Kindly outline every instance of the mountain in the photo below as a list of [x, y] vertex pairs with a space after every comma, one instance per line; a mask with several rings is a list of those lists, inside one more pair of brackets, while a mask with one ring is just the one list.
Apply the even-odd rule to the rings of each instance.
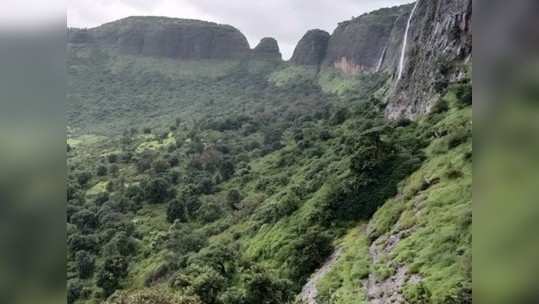
[[131, 17], [90, 29], [68, 29], [67, 252], [68, 304], [294, 304], [471, 303], [472, 155], [471, 0], [421, 0], [416, 3], [378, 10], [340, 23], [332, 34], [319, 30], [309, 30], [299, 42], [290, 61], [283, 61], [276, 38], [264, 38], [252, 50], [242, 32], [230, 26], [201, 21], [158, 17]]
[[321, 64], [324, 59], [326, 55], [330, 34], [325, 31], [316, 29], [308, 31], [302, 38], [295, 49], [292, 57], [290, 61], [295, 64], [300, 65], [308, 65], [317, 66]]
[[244, 35], [238, 30], [231, 26], [202, 21], [157, 17], [129, 17], [91, 29], [69, 29], [68, 34], [68, 43], [75, 44], [86, 44], [109, 48], [116, 50], [121, 54], [171, 58], [176, 59], [222, 59], [241, 58], [250, 52], [249, 45]]
[[281, 60], [282, 58], [277, 40], [273, 38], [267, 37], [262, 39], [259, 43], [253, 50], [253, 57], [260, 59], [270, 59]]

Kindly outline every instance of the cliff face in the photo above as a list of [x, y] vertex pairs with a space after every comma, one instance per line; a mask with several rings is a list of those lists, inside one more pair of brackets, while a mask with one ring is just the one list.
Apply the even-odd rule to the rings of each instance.
[[260, 59], [281, 60], [282, 57], [277, 40], [268, 37], [262, 39], [259, 43], [253, 50], [253, 57]]
[[239, 58], [251, 52], [246, 38], [240, 31], [230, 26], [201, 21], [156, 17], [130, 17], [121, 20], [106, 24], [96, 28], [86, 30], [72, 29], [68, 30], [68, 43], [80, 43], [95, 44], [115, 49], [124, 54], [171, 58], [178, 59], [218, 59]]
[[291, 59], [291, 62], [298, 65], [313, 65], [317, 66], [321, 64], [325, 57], [328, 46], [330, 35], [328, 32], [321, 30], [315, 29], [307, 32], [299, 42], [297, 46]]
[[361, 72], [374, 72], [378, 71], [383, 67], [390, 68], [388, 62], [392, 62], [396, 53], [396, 46], [399, 44], [402, 37], [404, 18], [411, 11], [411, 5], [383, 9], [363, 15], [352, 20], [340, 23], [330, 38], [326, 57], [323, 64], [327, 66], [332, 66], [348, 74], [357, 74]]
[[[390, 89], [387, 96], [386, 118], [394, 120], [403, 118], [414, 119], [422, 115], [429, 113], [449, 83], [461, 80], [466, 76], [465, 63], [471, 60], [472, 44], [471, 19], [472, 13], [472, 0], [418, 0], [418, 2], [406, 5], [378, 10], [339, 24], [329, 39], [327, 48], [322, 59], [307, 52], [314, 39], [307, 34], [297, 46], [291, 62], [295, 64], [310, 65], [320, 61], [322, 66], [336, 68], [345, 74], [352, 75], [367, 73], [383, 72], [390, 76]], [[324, 53], [323, 46], [316, 51], [317, 55]], [[406, 46], [404, 39], [407, 32]]]
[[387, 119], [398, 119], [403, 118], [414, 119], [429, 112], [449, 83], [461, 80], [466, 76], [466, 68], [464, 64], [471, 60], [472, 48], [472, 32], [471, 28], [472, 6], [472, 0], [419, 0], [415, 13], [411, 20], [408, 41], [406, 49], [402, 77], [398, 82], [393, 93], [389, 98], [389, 102], [385, 112]]

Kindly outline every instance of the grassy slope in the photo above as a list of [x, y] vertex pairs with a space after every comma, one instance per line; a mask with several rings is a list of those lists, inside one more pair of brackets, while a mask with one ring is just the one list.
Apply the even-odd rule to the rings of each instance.
[[[197, 135], [208, 143], [225, 142], [239, 151], [234, 158], [244, 160], [239, 166], [250, 170], [218, 185], [216, 193], [200, 196], [204, 204], [224, 201], [228, 190], [239, 189], [243, 196], [241, 211], [234, 211], [223, 208], [217, 219], [209, 223], [197, 221], [189, 224], [190, 228], [208, 237], [209, 243], [236, 246], [241, 260], [249, 261], [266, 269], [277, 277], [293, 279], [292, 290], [298, 291], [310, 273], [291, 273], [303, 251], [302, 237], [307, 230], [320, 229], [318, 236], [326, 236], [344, 249], [342, 257], [320, 285], [321, 300], [331, 303], [349, 303], [360, 298], [363, 292], [358, 281], [377, 269], [366, 258], [370, 239], [389, 234], [400, 229], [415, 228], [409, 238], [404, 239], [386, 259], [395, 263], [405, 263], [422, 275], [435, 300], [445, 297], [463, 282], [470, 282], [465, 269], [470, 247], [468, 231], [470, 209], [471, 161], [466, 157], [471, 151], [471, 138], [467, 137], [471, 117], [470, 108], [458, 109], [454, 96], [449, 95], [451, 110], [394, 132], [399, 139], [418, 134], [440, 137], [425, 149], [427, 158], [422, 167], [401, 185], [399, 196], [390, 200], [378, 211], [370, 222], [368, 231], [357, 229], [358, 220], [333, 220], [330, 225], [318, 228], [320, 213], [335, 191], [335, 186], [347, 183], [351, 179], [350, 162], [363, 131], [380, 121], [367, 119], [358, 111], [342, 124], [329, 124], [325, 118], [300, 125], [307, 143], [303, 148], [286, 131], [283, 138], [284, 148], [263, 156], [258, 149], [244, 151], [243, 147], [262, 138], [261, 131], [246, 136], [237, 130], [223, 131], [203, 130]], [[100, 95], [97, 84], [103, 82], [101, 76], [90, 73], [91, 84], [85, 84], [76, 77], [71, 89], [80, 96], [70, 96], [75, 103], [83, 101], [96, 91], [99, 99], [119, 95], [121, 99], [106, 105], [106, 110], [127, 114], [128, 120], [115, 121], [106, 111], [97, 114], [73, 106], [72, 121], [81, 130], [106, 133], [103, 129], [112, 128], [119, 130], [139, 120], [140, 107], [124, 113], [122, 108], [130, 97], [140, 98], [167, 113], [154, 113], [159, 119], [148, 124], [167, 127], [179, 112], [186, 118], [210, 109], [213, 118], [232, 117], [239, 112], [253, 116], [262, 105], [265, 112], [279, 113], [284, 103], [289, 108], [288, 99], [296, 101], [304, 93], [290, 93], [293, 86], [305, 91], [305, 83], [312, 81], [309, 72], [292, 67], [269, 74], [275, 68], [262, 62], [243, 66], [239, 63], [208, 64], [200, 66], [189, 63], [168, 62], [164, 67], [161, 62], [148, 59], [124, 58], [118, 60], [109, 58], [114, 65], [106, 68], [114, 78], [130, 75], [128, 83], [103, 84], [106, 94]], [[122, 282], [123, 289], [142, 290], [149, 274], [170, 261], [172, 252], [162, 245], [172, 227], [166, 221], [166, 204], [145, 205], [140, 210], [123, 214], [124, 219], [135, 224], [136, 255], [132, 256], [128, 275]], [[117, 140], [104, 137], [84, 136], [73, 138], [69, 142], [77, 149], [69, 155], [70, 168], [92, 167], [108, 154], [123, 150]], [[337, 102], [340, 106], [355, 107], [364, 102], [364, 97], [349, 92], [336, 77], [323, 76], [320, 80], [328, 90], [345, 96]], [[138, 135], [130, 139], [136, 157], [146, 148], [165, 156], [168, 149], [167, 139], [161, 141], [157, 135]], [[148, 172], [138, 173], [133, 162], [120, 165], [120, 177], [132, 185], [152, 175]], [[225, 75], [241, 74], [250, 71], [254, 85], [245, 85], [245, 80], [230, 88], [228, 81], [237, 82], [239, 78], [221, 79]], [[191, 104], [179, 111], [178, 102], [162, 103], [163, 94], [189, 94], [170, 98], [187, 98]], [[92, 178], [86, 190], [102, 190], [106, 181], [118, 179], [106, 176]], [[186, 148], [182, 147], [175, 152], [180, 156], [179, 172], [188, 172], [189, 157]], [[261, 95], [259, 80], [267, 77], [281, 89], [269, 89]], [[364, 78], [364, 94], [378, 88], [382, 80]], [[176, 138], [188, 138], [193, 126], [183, 123], [174, 134]], [[230, 277], [230, 286], [240, 286], [242, 271]], [[158, 76], [154, 82], [146, 83], [150, 78], [133, 76], [145, 72]], [[325, 259], [329, 252], [321, 252], [309, 272]], [[187, 80], [181, 91], [165, 85]], [[167, 273], [165, 280], [155, 283], [153, 288], [161, 287], [168, 291]], [[190, 102], [216, 98], [212, 106]], [[322, 141], [317, 134], [326, 129], [332, 136]], [[438, 183], [425, 189], [424, 180], [435, 180], [439, 177]], [[91, 290], [98, 292], [90, 278], [84, 284]], [[93, 303], [100, 301], [98, 296], [81, 302]], [[199, 84], [209, 82], [216, 85], [202, 88]], [[104, 124], [96, 123], [103, 114], [106, 119]], [[463, 136], [466, 143], [453, 147]], [[91, 199], [83, 207], [93, 209]], [[71, 69], [90, 68], [86, 64]], [[138, 90], [136, 86], [142, 84], [145, 90]], [[182, 65], [178, 73], [174, 64]], [[305, 113], [313, 106], [307, 103]], [[156, 95], [147, 94], [149, 87]], [[101, 265], [102, 259], [98, 257], [97, 266]], [[71, 269], [70, 277], [77, 276]], [[71, 260], [68, 269], [75, 266]], [[332, 104], [336, 100], [326, 97]]]
[[[319, 303], [353, 303], [360, 303], [360, 299], [367, 300], [361, 292], [362, 280], [369, 268], [364, 262], [368, 252], [368, 237], [371, 241], [393, 235], [406, 230], [410, 231], [409, 235], [401, 240], [394, 249], [382, 257], [381, 265], [370, 265], [370, 271], [377, 273], [379, 277], [390, 275], [384, 271], [394, 272], [399, 265], [407, 265], [411, 274], [419, 274], [425, 287], [431, 295], [431, 303], [452, 303], [450, 299], [454, 299], [457, 303], [461, 303], [463, 290], [471, 291], [471, 270], [472, 168], [471, 107], [462, 108], [455, 107], [455, 95], [451, 92], [445, 97], [453, 107], [432, 129], [441, 137], [434, 140], [426, 149], [427, 158], [421, 167], [402, 183], [398, 195], [388, 201], [378, 210], [369, 223], [368, 232], [355, 229], [343, 240], [346, 252], [332, 271], [319, 285], [320, 294]], [[412, 303], [417, 296], [418, 285], [407, 285], [404, 292]], [[429, 124], [425, 121], [418, 124]]]

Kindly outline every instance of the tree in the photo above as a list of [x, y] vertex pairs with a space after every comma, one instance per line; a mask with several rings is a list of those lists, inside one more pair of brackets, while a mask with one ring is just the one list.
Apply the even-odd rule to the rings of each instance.
[[199, 181], [197, 185], [197, 190], [199, 193], [206, 194], [211, 194], [213, 191], [214, 190], [214, 186], [213, 182], [211, 178], [207, 176], [203, 176]]
[[79, 275], [79, 278], [84, 279], [86, 279], [91, 277], [93, 273], [95, 264], [95, 257], [86, 251], [82, 250], [76, 253], [75, 258]]
[[86, 171], [82, 171], [77, 174], [77, 180], [80, 186], [85, 186], [92, 177], [92, 175], [90, 172]]
[[108, 162], [112, 164], [112, 163], [116, 163], [118, 160], [118, 155], [114, 153], [107, 155]]
[[74, 233], [68, 237], [67, 243], [68, 247], [71, 253], [75, 253], [81, 250], [89, 251], [94, 253], [98, 251], [97, 243], [97, 239], [95, 235], [82, 235], [78, 233]]
[[83, 209], [83, 210], [77, 212], [72, 215], [70, 219], [70, 222], [78, 227], [78, 229], [84, 233], [88, 233], [94, 231], [96, 228], [98, 223], [96, 215], [92, 212], [87, 209]]
[[96, 175], [101, 177], [107, 175], [108, 171], [106, 166], [102, 164], [101, 164], [97, 167], [96, 171]]
[[164, 202], [169, 197], [170, 193], [169, 189], [170, 185], [166, 179], [158, 177], [159, 178], [152, 178], [144, 182], [143, 188], [146, 195], [146, 199], [151, 203], [155, 204]]
[[128, 265], [127, 261], [123, 256], [116, 256], [106, 257], [103, 265], [98, 272], [97, 277], [96, 285], [102, 288], [104, 292], [107, 297], [111, 295], [119, 286], [121, 279], [126, 277], [127, 273]]
[[157, 174], [162, 173], [168, 170], [170, 166], [169, 162], [163, 159], [159, 159], [155, 161], [154, 161], [152, 165], [154, 172], [157, 173]]
[[237, 189], [232, 189], [228, 191], [227, 196], [227, 205], [233, 210], [238, 210], [238, 204], [241, 202], [242, 198], [241, 194], [240, 193]]
[[173, 199], [168, 203], [167, 212], [166, 211], [167, 217], [167, 221], [171, 223], [172, 223], [176, 220], [178, 220], [181, 222], [186, 222], [187, 220], [187, 216], [184, 205], [177, 199]]
[[190, 220], [194, 218], [196, 214], [199, 209], [201, 204], [197, 196], [188, 194], [183, 194], [178, 198], [170, 201], [167, 210], [167, 220], [172, 224], [175, 220], [179, 220], [181, 222], [185, 222]]
[[291, 287], [292, 284], [289, 281], [277, 279], [264, 271], [256, 271], [256, 272], [247, 274], [243, 278], [243, 284], [245, 291], [245, 304], [257, 304], [261, 303], [266, 304], [276, 304], [287, 303], [292, 296]]
[[234, 175], [235, 169], [234, 165], [231, 160], [226, 160], [222, 162], [219, 169], [221, 175], [224, 181], [228, 180]]
[[104, 255], [111, 255], [118, 254], [122, 256], [129, 256], [135, 254], [135, 247], [129, 237], [125, 231], [118, 231], [112, 238], [104, 247]]
[[125, 193], [125, 197], [136, 202], [141, 202], [144, 198], [144, 193], [140, 186], [136, 185], [132, 185], [128, 186]]

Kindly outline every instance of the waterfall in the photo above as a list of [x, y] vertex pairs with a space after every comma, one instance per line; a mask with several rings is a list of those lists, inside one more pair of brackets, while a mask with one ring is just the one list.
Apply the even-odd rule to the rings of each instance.
[[397, 80], [401, 79], [404, 67], [404, 62], [407, 44], [409, 30], [413, 16], [414, 16], [416, 9], [420, 0], [417, 0], [412, 10], [408, 19], [402, 45], [402, 49], [399, 64], [398, 76]]
[[387, 49], [387, 45], [382, 51], [382, 53], [379, 60], [377, 65], [376, 72], [379, 72], [382, 66], [383, 62], [384, 61]]

